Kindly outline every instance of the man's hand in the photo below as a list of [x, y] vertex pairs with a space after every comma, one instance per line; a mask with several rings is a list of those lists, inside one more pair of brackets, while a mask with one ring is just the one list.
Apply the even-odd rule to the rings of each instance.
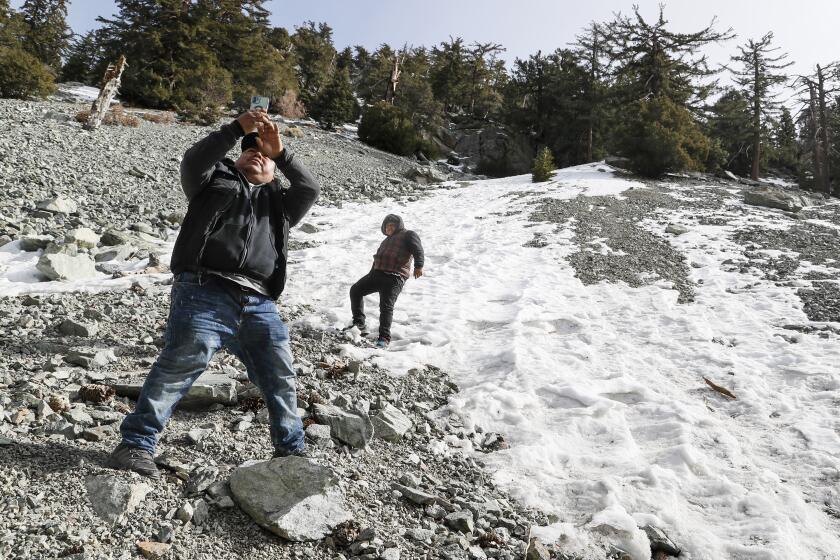
[[284, 148], [280, 135], [278, 126], [273, 122], [263, 113], [260, 120], [255, 124], [260, 137], [257, 140], [257, 144], [261, 153], [267, 157], [273, 159], [279, 156]]
[[242, 127], [245, 133], [248, 134], [257, 130], [257, 123], [261, 121], [262, 118], [266, 118], [264, 110], [260, 109], [250, 110], [242, 114], [236, 119]]
[[414, 278], [417, 279], [423, 275], [423, 268], [415, 268], [414, 271]]

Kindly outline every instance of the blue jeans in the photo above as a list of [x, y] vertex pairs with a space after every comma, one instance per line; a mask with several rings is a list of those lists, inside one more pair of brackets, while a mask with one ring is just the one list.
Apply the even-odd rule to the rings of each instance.
[[239, 287], [231, 282], [209, 275], [202, 275], [200, 285], [196, 274], [185, 272], [176, 276], [171, 293], [171, 303], [165, 337], [165, 346], [151, 369], [138, 398], [134, 412], [126, 416], [120, 428], [124, 444], [154, 452], [158, 437], [179, 401], [203, 372], [214, 354], [224, 346], [245, 364], [250, 381], [261, 390], [269, 413], [271, 439], [276, 451], [282, 454], [292, 453], [304, 447], [303, 424], [297, 413], [296, 381], [287, 327], [278, 315], [274, 301], [270, 298]]

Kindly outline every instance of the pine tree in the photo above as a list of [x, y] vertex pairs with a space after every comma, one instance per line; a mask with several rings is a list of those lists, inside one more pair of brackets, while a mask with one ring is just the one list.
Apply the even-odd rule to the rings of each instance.
[[761, 151], [761, 141], [766, 119], [772, 117], [779, 107], [773, 88], [787, 80], [787, 76], [780, 71], [790, 66], [793, 62], [785, 62], [786, 54], [773, 55], [779, 48], [772, 48], [773, 33], [769, 32], [757, 41], [751, 39], [744, 45], [738, 47], [739, 54], [732, 57], [732, 61], [740, 64], [740, 68], [732, 69], [734, 80], [741, 87], [750, 104], [752, 143], [752, 162], [750, 175], [753, 180], [758, 180], [760, 173]]
[[707, 135], [718, 143], [723, 152], [721, 167], [739, 175], [747, 175], [751, 170], [752, 120], [749, 101], [742, 91], [728, 88], [711, 107], [706, 129]]
[[33, 55], [21, 48], [21, 44], [25, 43], [25, 36], [27, 28], [21, 14], [15, 12], [9, 8], [8, 0], [0, 0], [0, 97], [27, 98], [31, 96], [43, 97], [54, 91], [54, 83], [53, 74], [47, 66]]
[[431, 50], [431, 66], [430, 79], [435, 98], [443, 103], [445, 111], [452, 113], [456, 113], [462, 110], [467, 104], [469, 97], [469, 86], [468, 82], [469, 70], [469, 65], [467, 61], [467, 51], [462, 38], [450, 38], [449, 42], [442, 42]]
[[297, 67], [301, 98], [308, 107], [321, 89], [327, 84], [330, 78], [336, 53], [332, 39], [332, 29], [325, 23], [316, 24], [311, 21], [307, 21], [301, 26], [296, 28], [292, 40], [297, 61]]
[[782, 107], [780, 117], [774, 122], [772, 127], [770, 148], [768, 156], [769, 165], [776, 167], [793, 174], [798, 174], [799, 162], [799, 147], [797, 139], [798, 135], [795, 123], [790, 111], [787, 107]]
[[331, 128], [335, 125], [353, 121], [357, 118], [359, 109], [353, 91], [348, 69], [344, 68], [335, 72], [331, 81], [321, 90], [310, 108], [310, 115], [326, 127]]
[[[123, 76], [121, 94], [124, 99], [155, 108], [174, 108], [204, 122], [208, 121], [231, 101], [232, 80], [229, 72], [222, 67], [212, 47], [214, 6], [209, 2], [186, 4], [181, 0], [117, 0], [118, 14], [114, 19], [98, 18], [103, 24], [101, 45], [103, 49], [102, 65], [114, 60], [121, 54], [125, 54], [129, 65]], [[100, 74], [104, 69], [96, 68], [96, 74]]]
[[80, 82], [89, 85], [95, 85], [101, 77], [93, 74], [101, 55], [96, 31], [90, 31], [83, 35], [75, 37], [67, 51], [67, 58], [61, 70], [61, 81]]
[[703, 46], [730, 39], [733, 35], [731, 30], [720, 32], [715, 30], [715, 19], [706, 27], [694, 33], [677, 33], [669, 30], [662, 6], [655, 22], [648, 22], [640, 15], [638, 7], [634, 7], [634, 17], [619, 16], [605, 27], [605, 37], [610, 57], [615, 64], [612, 78], [620, 109], [615, 145], [622, 154], [636, 160], [632, 163], [637, 171], [647, 174], [702, 168], [707, 162], [702, 159], [713, 153], [713, 145], [700, 129], [696, 118], [704, 101], [717, 83], [709, 79], [718, 71], [709, 67], [707, 57], [696, 52]]
[[66, 22], [67, 12], [67, 0], [25, 0], [20, 10], [21, 16], [25, 26], [25, 39], [24, 48], [57, 73], [61, 66], [61, 60], [69, 45], [72, 34]]
[[405, 156], [412, 155], [421, 145], [422, 141], [409, 116], [399, 108], [385, 101], [380, 101], [365, 109], [360, 122], [358, 132], [360, 140], [370, 145], [389, 152]]
[[606, 80], [606, 76], [609, 71], [609, 61], [607, 57], [604, 33], [601, 25], [593, 22], [577, 37], [572, 50], [578, 65], [584, 69], [586, 78], [583, 83], [582, 101], [581, 106], [586, 115], [586, 161], [590, 162], [601, 158], [604, 152], [604, 130], [609, 113], [607, 96], [609, 92], [609, 86]]
[[543, 182], [550, 180], [552, 176], [552, 173], [555, 168], [553, 157], [551, 151], [548, 147], [543, 147], [537, 154], [534, 160], [532, 168], [532, 182], [536, 183]]

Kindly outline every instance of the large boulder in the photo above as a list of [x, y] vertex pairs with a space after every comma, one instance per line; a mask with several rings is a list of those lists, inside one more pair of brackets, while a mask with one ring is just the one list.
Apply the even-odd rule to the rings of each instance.
[[336, 483], [336, 479], [331, 470], [301, 457], [289, 456], [238, 468], [230, 476], [230, 488], [236, 502], [256, 523], [279, 536], [290, 541], [310, 541], [322, 539], [330, 534], [336, 526], [353, 518], [344, 505], [344, 499]]
[[453, 132], [456, 139], [454, 149], [462, 158], [466, 158], [468, 165], [480, 173], [495, 176], [500, 176], [529, 173], [535, 156], [535, 151], [526, 138], [511, 133], [501, 128], [491, 127], [474, 129], [458, 129]]
[[363, 411], [355, 410], [345, 410], [335, 405], [321, 404], [314, 404], [314, 413], [318, 422], [330, 426], [332, 436], [341, 441], [355, 448], [364, 448], [373, 435], [374, 431], [373, 425], [369, 417]]
[[141, 482], [131, 482], [124, 480], [116, 475], [107, 474], [90, 476], [86, 479], [85, 484], [88, 498], [96, 514], [109, 523], [116, 524], [124, 522], [128, 514], [132, 513], [151, 490], [150, 486]]
[[88, 256], [83, 254], [72, 255], [64, 253], [50, 253], [41, 255], [36, 265], [37, 270], [51, 280], [80, 280], [94, 277], [98, 275], [96, 270], [94, 261]]
[[799, 194], [776, 187], [766, 186], [747, 191], [744, 199], [746, 203], [751, 205], [779, 209], [791, 212], [797, 212], [810, 203], [806, 198]]

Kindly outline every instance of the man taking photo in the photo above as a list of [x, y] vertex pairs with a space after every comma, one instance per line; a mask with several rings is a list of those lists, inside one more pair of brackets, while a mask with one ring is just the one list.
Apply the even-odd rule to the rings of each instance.
[[[296, 383], [288, 329], [279, 316], [275, 302], [284, 289], [289, 229], [298, 223], [315, 202], [321, 189], [315, 179], [282, 143], [277, 125], [262, 111], [249, 111], [192, 146], [185, 154], [181, 164], [181, 186], [190, 203], [174, 248], [170, 266], [175, 275], [164, 347], [146, 379], [135, 408], [121, 423], [122, 441], [109, 457], [109, 466], [156, 478], [159, 474], [153, 460], [157, 440], [174, 409], [219, 349], [226, 348], [243, 361], [250, 379], [261, 391], [268, 409], [274, 456], [300, 455], [304, 450], [304, 436], [301, 419], [297, 415]], [[234, 162], [225, 156], [241, 137], [241, 156]], [[277, 168], [291, 184], [286, 190], [274, 175]]]

